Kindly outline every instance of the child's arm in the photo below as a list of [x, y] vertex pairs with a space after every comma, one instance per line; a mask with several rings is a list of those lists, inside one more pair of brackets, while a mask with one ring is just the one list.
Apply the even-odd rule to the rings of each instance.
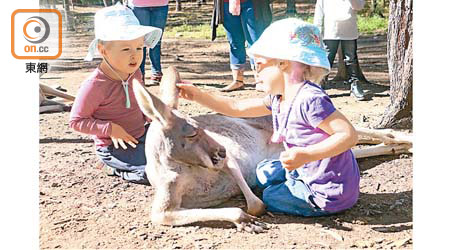
[[237, 117], [257, 117], [271, 114], [270, 110], [267, 108], [268, 104], [266, 98], [254, 98], [250, 99], [238, 100], [232, 98], [216, 95], [212, 93], [208, 93], [203, 91], [191, 84], [183, 84], [176, 84], [180, 89], [180, 97], [188, 100], [195, 101], [202, 105], [207, 107], [217, 112], [228, 116]]
[[102, 100], [104, 99], [102, 91], [97, 90], [91, 82], [84, 82], [81, 86], [78, 92], [71, 110], [69, 121], [69, 126], [76, 131], [87, 134], [101, 136], [110, 136], [111, 130], [111, 122], [97, 119], [93, 119], [93, 114], [98, 108]]
[[88, 83], [82, 85], [82, 86], [78, 92], [71, 110], [69, 122], [69, 126], [76, 131], [87, 134], [107, 137], [111, 137], [113, 144], [117, 149], [119, 145], [123, 148], [126, 149], [124, 142], [128, 143], [133, 147], [135, 147], [134, 143], [139, 143], [136, 139], [127, 133], [121, 126], [110, 121], [101, 120], [93, 118], [93, 114], [98, 108], [103, 98], [103, 93], [97, 89], [94, 88], [92, 84]]
[[331, 136], [316, 144], [305, 147], [295, 147], [283, 152], [280, 156], [280, 160], [285, 168], [289, 170], [295, 169], [309, 162], [331, 157], [335, 156], [349, 149], [357, 143], [358, 136], [352, 124], [347, 120], [343, 114], [336, 110], [319, 124], [318, 127]]

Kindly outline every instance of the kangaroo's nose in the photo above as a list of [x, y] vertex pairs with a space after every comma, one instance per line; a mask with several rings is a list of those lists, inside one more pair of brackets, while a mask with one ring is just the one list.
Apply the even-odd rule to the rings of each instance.
[[225, 158], [226, 156], [226, 150], [224, 148], [220, 148], [222, 149], [219, 149], [218, 154], [221, 158]]

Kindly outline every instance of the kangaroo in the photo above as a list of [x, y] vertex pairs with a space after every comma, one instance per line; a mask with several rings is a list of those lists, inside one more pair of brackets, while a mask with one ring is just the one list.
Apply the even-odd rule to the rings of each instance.
[[[209, 114], [190, 117], [178, 111], [178, 92], [175, 84], [180, 81], [179, 74], [174, 67], [168, 67], [161, 82], [162, 100], [150, 93], [138, 82], [133, 83], [133, 89], [140, 108], [152, 121], [146, 136], [146, 156], [147, 160], [146, 173], [151, 184], [156, 189], [151, 211], [151, 221], [155, 224], [171, 225], [175, 226], [205, 221], [228, 221], [234, 223], [239, 230], [258, 232], [262, 230], [262, 224], [257, 221], [256, 217], [266, 212], [263, 202], [249, 189], [256, 186], [256, 165], [265, 158], [278, 158], [280, 153], [283, 149], [281, 145], [275, 144], [267, 144], [272, 133], [272, 121], [270, 116], [247, 119], [233, 118], [215, 114]], [[243, 192], [247, 205], [247, 213], [238, 207], [222, 208], [209, 208], [220, 204]]]

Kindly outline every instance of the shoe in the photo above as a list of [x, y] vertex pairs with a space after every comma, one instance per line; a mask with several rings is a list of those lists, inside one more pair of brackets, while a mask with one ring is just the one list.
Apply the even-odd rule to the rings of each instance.
[[222, 92], [229, 92], [243, 89], [244, 87], [244, 82], [241, 80], [236, 80], [232, 82], [232, 83], [221, 89], [219, 90]]
[[148, 84], [146, 83], [145, 85], [146, 87], [159, 85], [161, 81], [163, 75], [161, 74], [163, 73], [159, 73], [155, 74], [152, 74], [152, 77], [151, 75], [150, 80]]
[[353, 81], [351, 84], [350, 91], [350, 95], [357, 99], [359, 101], [367, 100], [371, 97], [366, 93], [364, 92], [361, 87], [359, 81]]

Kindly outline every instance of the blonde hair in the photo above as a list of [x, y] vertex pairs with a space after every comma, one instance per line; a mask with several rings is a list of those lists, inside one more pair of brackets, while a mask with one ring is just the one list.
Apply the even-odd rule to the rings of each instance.
[[[328, 70], [327, 70], [323, 68], [309, 65], [301, 62], [295, 61], [290, 61], [293, 66], [292, 68], [297, 68], [304, 67], [301, 65], [305, 65], [307, 66], [305, 70], [303, 72], [303, 76], [304, 80], [307, 80], [319, 85], [324, 77], [328, 74]], [[298, 70], [293, 70], [291, 74], [291, 80], [299, 80]]]
[[322, 81], [323, 78], [328, 74], [328, 70], [327, 70], [323, 68], [314, 66], [310, 66], [306, 72], [305, 70], [305, 80], [308, 80], [316, 84], [320, 85]]

